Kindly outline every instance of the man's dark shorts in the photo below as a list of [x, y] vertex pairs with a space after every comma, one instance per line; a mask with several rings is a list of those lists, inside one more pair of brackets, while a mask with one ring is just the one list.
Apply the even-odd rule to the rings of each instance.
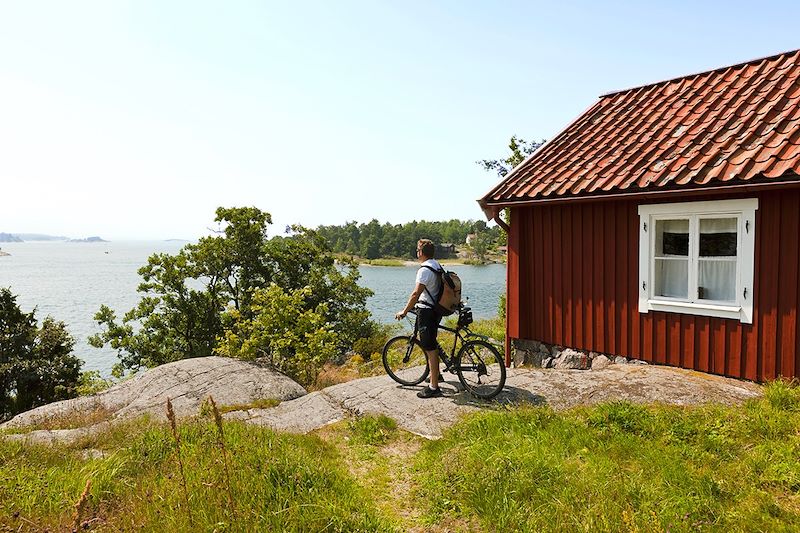
[[417, 320], [420, 343], [423, 349], [427, 351], [436, 349], [438, 345], [436, 340], [437, 336], [438, 328], [441, 318], [433, 309], [424, 307], [417, 307]]

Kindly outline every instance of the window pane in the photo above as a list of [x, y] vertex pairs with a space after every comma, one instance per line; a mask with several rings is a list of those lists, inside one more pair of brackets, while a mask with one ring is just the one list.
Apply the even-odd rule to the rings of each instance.
[[656, 220], [656, 243], [655, 254], [657, 257], [670, 256], [688, 256], [689, 242], [689, 219], [682, 220]]
[[732, 302], [736, 300], [735, 289], [736, 291], [736, 261], [704, 260], [700, 259], [699, 264], [698, 289], [698, 298], [708, 300], [727, 301]]
[[688, 259], [655, 259], [655, 274], [654, 295], [679, 298], [688, 298]]
[[721, 218], [719, 219], [700, 219], [699, 253], [700, 257], [735, 257], [737, 254], [737, 218]]

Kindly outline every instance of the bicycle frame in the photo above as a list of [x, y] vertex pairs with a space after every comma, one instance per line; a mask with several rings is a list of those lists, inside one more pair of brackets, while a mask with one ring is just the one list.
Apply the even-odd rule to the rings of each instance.
[[[470, 308], [464, 307], [459, 310], [458, 320], [454, 326], [438, 324], [437, 330], [453, 335], [452, 346], [449, 339], [438, 339], [436, 351], [445, 367], [439, 371], [456, 374], [461, 385], [475, 397], [488, 400], [496, 396], [503, 389], [506, 377], [505, 366], [501, 353], [496, 348], [490, 337], [474, 333], [468, 328], [472, 320]], [[428, 364], [420, 371], [423, 359], [427, 359], [426, 363], [430, 363], [430, 358], [420, 344], [420, 332], [419, 315], [414, 309], [407, 318], [413, 329], [410, 335], [400, 335], [388, 340], [384, 346], [382, 353], [383, 364], [390, 377], [402, 385], [412, 386], [421, 383], [427, 376], [430, 369]], [[397, 373], [410, 371], [411, 377]], [[501, 368], [492, 370], [497, 364]]]
[[[468, 326], [457, 326], [454, 328], [439, 324], [437, 330], [442, 331], [446, 331], [454, 334], [452, 348], [449, 353], [443, 348], [444, 355], [446, 358], [444, 362], [448, 367], [450, 364], [450, 360], [456, 356], [459, 343], [462, 345], [471, 339], [489, 340], [488, 336], [476, 334], [470, 331]], [[411, 337], [414, 341], [418, 340], [418, 317], [417, 312], [409, 312], [415, 315], [413, 326], [413, 332]], [[461, 332], [467, 332], [464, 334]]]

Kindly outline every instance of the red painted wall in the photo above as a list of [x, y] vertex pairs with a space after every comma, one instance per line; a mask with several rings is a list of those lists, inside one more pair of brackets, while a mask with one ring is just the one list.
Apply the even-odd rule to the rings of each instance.
[[[658, 312], [642, 314], [638, 310], [638, 205], [644, 202], [631, 200], [512, 208], [508, 261], [508, 337], [534, 340], [729, 376], [761, 381], [782, 376], [800, 376], [800, 323], [797, 316], [797, 307], [800, 300], [800, 258], [797, 251], [800, 234], [800, 188], [724, 197], [759, 198], [756, 220], [754, 324], [742, 324], [735, 320]], [[668, 201], [689, 201], [693, 199], [682, 197]]]

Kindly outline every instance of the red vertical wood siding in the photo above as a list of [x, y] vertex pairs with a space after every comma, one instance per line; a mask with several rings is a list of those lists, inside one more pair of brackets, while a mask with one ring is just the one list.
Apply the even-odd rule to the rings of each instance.
[[726, 197], [757, 197], [754, 295], [754, 324], [742, 324], [736, 320], [657, 312], [642, 314], [638, 311], [638, 202], [631, 200], [513, 208], [508, 261], [508, 330], [510, 336], [633, 358], [751, 380], [773, 379], [779, 376], [800, 377], [800, 322], [797, 311], [800, 293], [800, 193], [800, 188], [774, 192], [764, 192]]

